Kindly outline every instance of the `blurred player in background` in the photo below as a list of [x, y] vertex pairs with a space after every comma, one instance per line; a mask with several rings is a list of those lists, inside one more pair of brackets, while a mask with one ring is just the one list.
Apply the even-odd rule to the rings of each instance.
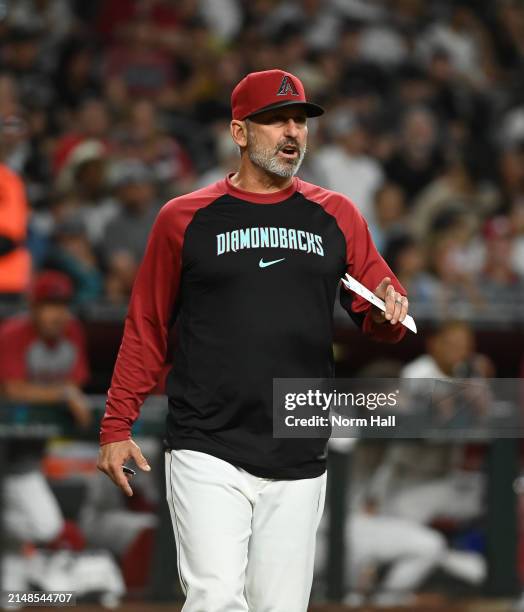
[[[89, 373], [83, 331], [79, 322], [72, 317], [68, 305], [73, 293], [73, 287], [67, 276], [55, 271], [44, 271], [35, 280], [31, 295], [31, 308], [29, 313], [15, 316], [3, 322], [0, 328], [0, 382], [2, 395], [15, 409], [26, 404], [39, 404], [44, 411], [48, 406], [67, 405], [76, 424], [83, 429], [91, 423], [91, 413], [81, 388], [88, 381]], [[8, 536], [18, 541], [40, 544], [50, 543], [59, 536], [64, 526], [64, 520], [57, 502], [39, 467], [47, 441], [33, 438], [13, 438], [8, 441], [6, 463], [8, 471], [5, 483], [5, 496], [4, 523]]]

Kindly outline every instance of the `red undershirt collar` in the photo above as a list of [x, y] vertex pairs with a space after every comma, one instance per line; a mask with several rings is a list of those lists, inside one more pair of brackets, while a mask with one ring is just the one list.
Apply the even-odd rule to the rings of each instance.
[[231, 173], [226, 176], [225, 181], [227, 193], [239, 199], [254, 203], [267, 204], [279, 203], [289, 198], [298, 188], [298, 178], [294, 177], [289, 187], [275, 192], [265, 193], [259, 193], [243, 190], [233, 185], [230, 180], [234, 173]]

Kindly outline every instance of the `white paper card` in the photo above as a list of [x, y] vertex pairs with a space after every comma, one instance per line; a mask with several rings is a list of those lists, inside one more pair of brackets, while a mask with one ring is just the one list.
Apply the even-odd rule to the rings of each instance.
[[[361, 296], [384, 312], [386, 310], [384, 301], [378, 297], [354, 278], [350, 275], [346, 273], [344, 278], [341, 279], [344, 285], [349, 289]], [[415, 322], [411, 315], [407, 314], [402, 324], [414, 333], [418, 333]]]

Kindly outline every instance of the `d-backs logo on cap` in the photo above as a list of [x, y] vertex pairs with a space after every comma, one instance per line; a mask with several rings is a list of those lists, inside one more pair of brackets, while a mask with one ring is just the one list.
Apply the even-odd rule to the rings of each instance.
[[296, 87], [291, 78], [287, 74], [283, 78], [278, 91], [276, 95], [280, 96], [285, 95], [289, 93], [294, 96], [299, 96], [299, 92], [297, 91]]

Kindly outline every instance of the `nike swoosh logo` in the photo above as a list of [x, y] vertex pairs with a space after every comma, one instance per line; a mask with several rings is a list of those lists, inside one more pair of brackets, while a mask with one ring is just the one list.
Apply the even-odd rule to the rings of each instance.
[[284, 258], [283, 258], [266, 262], [265, 263], [262, 257], [259, 262], [259, 266], [260, 268], [264, 268], [283, 261], [286, 259]]

